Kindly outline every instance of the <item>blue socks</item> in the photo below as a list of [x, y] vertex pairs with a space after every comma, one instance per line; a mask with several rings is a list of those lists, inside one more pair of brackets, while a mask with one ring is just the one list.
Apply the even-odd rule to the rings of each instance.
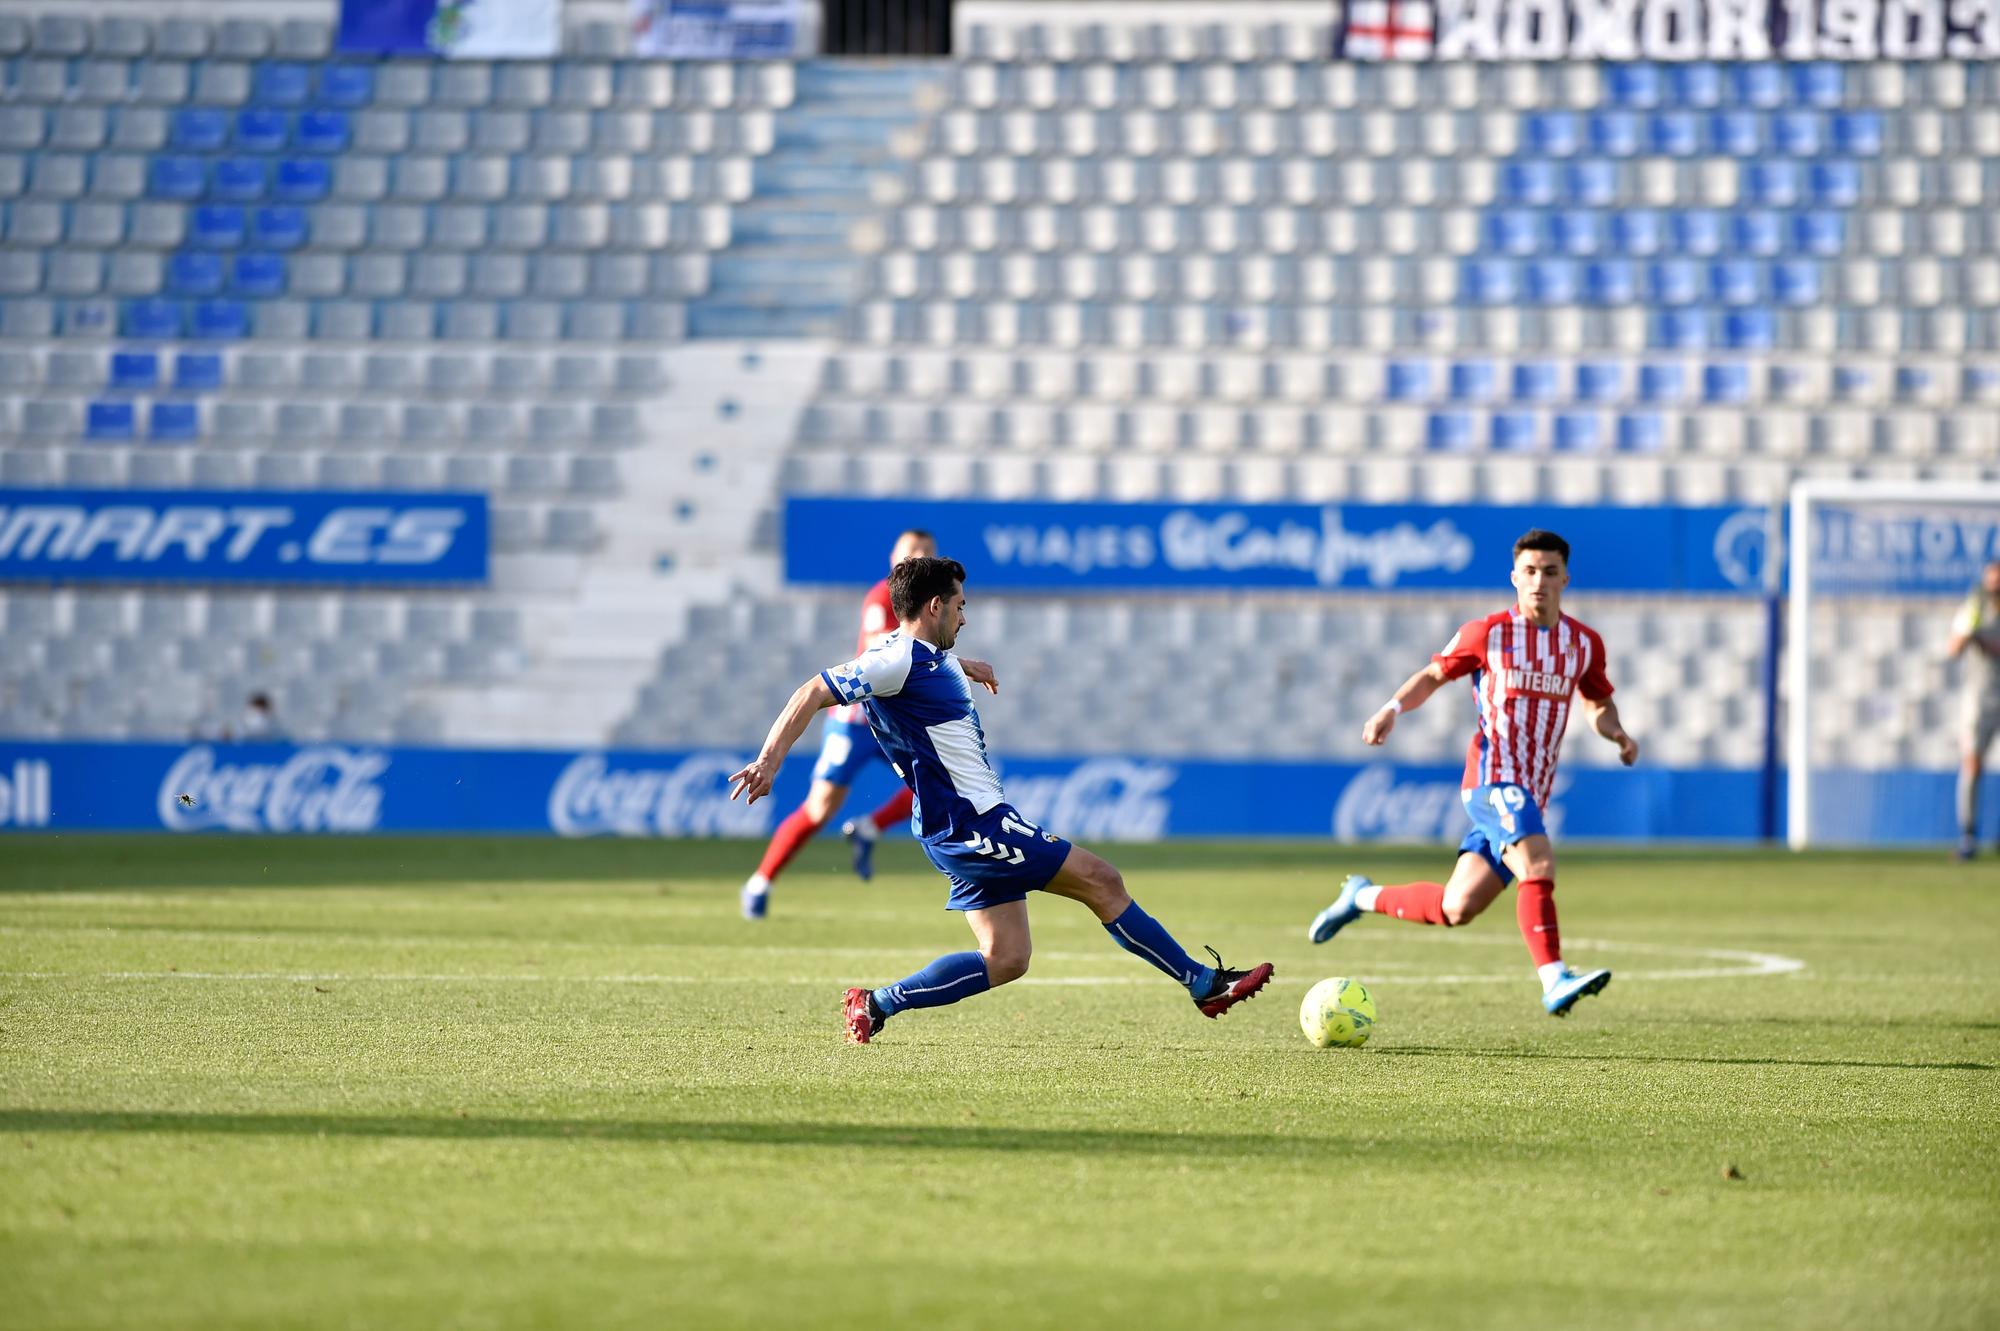
[[1119, 947], [1143, 959], [1185, 987], [1196, 999], [1205, 994], [1214, 980], [1215, 968], [1195, 963], [1160, 923], [1145, 912], [1135, 900], [1117, 918], [1104, 926]]
[[948, 1005], [990, 989], [984, 958], [976, 950], [944, 955], [906, 978], [875, 990], [873, 996], [875, 1004], [885, 1017], [909, 1008], [928, 1008]]

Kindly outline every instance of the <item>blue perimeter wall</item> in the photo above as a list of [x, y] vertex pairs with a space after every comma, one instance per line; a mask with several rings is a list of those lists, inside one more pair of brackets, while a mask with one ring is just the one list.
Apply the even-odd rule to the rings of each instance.
[[[806, 793], [811, 753], [795, 751], [770, 798], [750, 807], [727, 800], [727, 777], [750, 757], [742, 751], [659, 752], [444, 749], [351, 745], [0, 742], [0, 829], [270, 833], [484, 833], [575, 836], [764, 836]], [[1466, 828], [1456, 767], [1098, 758], [1014, 759], [999, 764], [1011, 800], [1024, 814], [1075, 840], [1152, 840], [1176, 836], [1333, 838], [1340, 841], [1455, 842]], [[1662, 769], [1643, 766], [1630, 770], [1575, 767], [1560, 774], [1549, 823], [1559, 837], [1641, 841], [1756, 842], [1764, 781], [1759, 771]], [[1829, 773], [1820, 793], [1826, 808], [1843, 810], [1843, 841], [1941, 843], [1952, 838], [1952, 774], [1933, 772]], [[850, 807], [863, 810], [891, 792], [891, 776], [882, 770], [865, 776]]]

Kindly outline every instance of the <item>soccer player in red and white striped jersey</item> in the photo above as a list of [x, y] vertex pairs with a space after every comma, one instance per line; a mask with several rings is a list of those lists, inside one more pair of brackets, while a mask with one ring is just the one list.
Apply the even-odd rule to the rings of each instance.
[[1380, 886], [1357, 874], [1347, 877], [1338, 898], [1308, 928], [1312, 942], [1321, 943], [1367, 912], [1428, 924], [1456, 927], [1483, 913], [1511, 880], [1518, 880], [1517, 920], [1544, 987], [1543, 1005], [1552, 1015], [1565, 1016], [1579, 998], [1600, 992], [1612, 978], [1608, 969], [1573, 973], [1562, 960], [1554, 901], [1554, 856], [1543, 818], [1574, 696], [1581, 695], [1586, 716], [1596, 734], [1617, 745], [1622, 763], [1631, 766], [1640, 748], [1620, 723], [1600, 635], [1561, 610], [1561, 593], [1568, 584], [1569, 546], [1559, 535], [1537, 529], [1524, 534], [1513, 546], [1515, 606], [1468, 623], [1364, 725], [1366, 744], [1384, 744], [1400, 713], [1419, 707], [1447, 682], [1471, 676], [1479, 725], [1468, 748], [1462, 796], [1472, 823], [1449, 881]]

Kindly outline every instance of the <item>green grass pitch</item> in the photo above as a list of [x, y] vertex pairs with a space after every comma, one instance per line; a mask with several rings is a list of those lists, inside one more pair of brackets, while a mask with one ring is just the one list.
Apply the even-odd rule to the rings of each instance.
[[[2000, 1326], [2000, 869], [1924, 856], [1568, 851], [1558, 895], [1571, 960], [1616, 968], [1613, 986], [1564, 1023], [1543, 1016], [1510, 905], [1453, 932], [1370, 918], [1318, 950], [1302, 928], [1347, 868], [1389, 879], [1438, 876], [1450, 854], [1247, 843], [1106, 848], [1138, 897], [1191, 947], [1213, 942], [1231, 962], [1276, 961], [1275, 986], [1217, 1023], [1109, 939], [1079, 905], [1035, 899], [1037, 956], [1027, 981], [952, 1008], [901, 1016], [867, 1049], [840, 1043], [841, 987], [894, 979], [969, 937], [911, 845], [890, 843], [875, 885], [850, 880], [838, 842], [815, 843], [777, 887], [768, 922], [738, 920], [734, 892], [757, 850], [741, 843], [28, 838], [0, 839], [0, 1325], [7, 1328], [908, 1327], [1855, 1328]], [[1366, 1050], [1314, 1051], [1299, 1036], [1296, 1006], [1309, 981], [1341, 973], [1367, 980], [1381, 1016]]]

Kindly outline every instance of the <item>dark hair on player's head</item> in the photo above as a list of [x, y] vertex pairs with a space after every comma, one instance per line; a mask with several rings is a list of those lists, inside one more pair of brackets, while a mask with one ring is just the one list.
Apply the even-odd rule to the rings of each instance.
[[892, 608], [900, 623], [914, 620], [933, 597], [950, 598], [955, 586], [964, 582], [966, 573], [960, 561], [932, 556], [917, 556], [906, 560], [894, 569], [889, 579]]
[[1518, 538], [1513, 546], [1513, 558], [1517, 560], [1520, 554], [1525, 550], [1552, 552], [1560, 555], [1566, 567], [1570, 560], [1571, 551], [1568, 542], [1554, 532], [1536, 528], [1528, 531]]

